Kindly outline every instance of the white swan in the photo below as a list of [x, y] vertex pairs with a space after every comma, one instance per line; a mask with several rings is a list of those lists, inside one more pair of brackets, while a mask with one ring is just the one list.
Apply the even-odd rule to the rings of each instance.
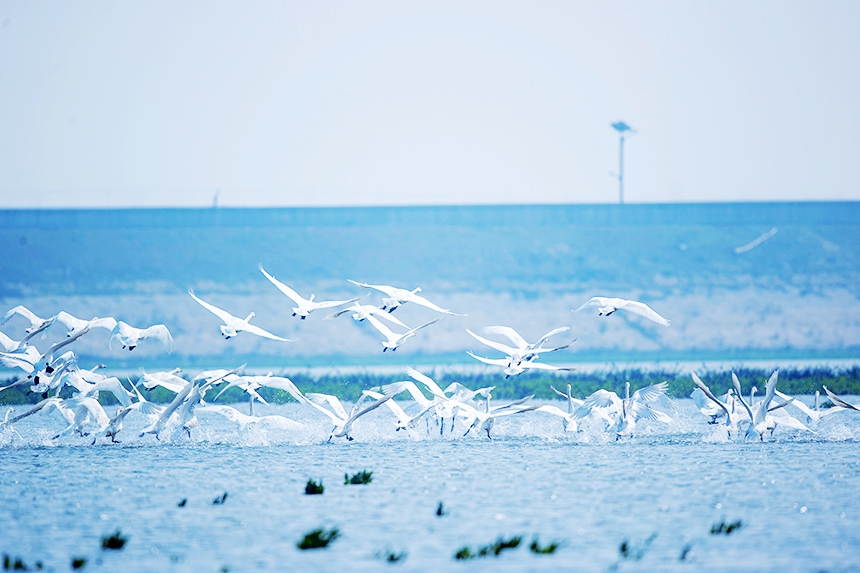
[[161, 372], [147, 373], [141, 366], [140, 370], [142, 375], [138, 381], [141, 381], [146, 389], [151, 390], [157, 386], [161, 386], [174, 393], [180, 392], [189, 382], [183, 378], [177, 376], [181, 369], [177, 368], [169, 372]]
[[778, 369], [770, 377], [767, 383], [765, 395], [762, 400], [755, 404], [747, 404], [742, 395], [739, 379], [733, 371], [732, 373], [733, 383], [740, 402], [747, 412], [751, 421], [746, 433], [746, 438], [758, 436], [760, 441], [764, 441], [764, 436], [768, 431], [772, 434], [778, 425], [809, 431], [812, 431], [796, 419], [791, 417], [778, 419], [769, 413], [784, 407], [793, 402], [793, 398], [773, 407], [770, 406], [774, 399], [776, 386], [778, 379]]
[[95, 317], [89, 320], [80, 319], [64, 311], [60, 311], [56, 316], [56, 320], [64, 324], [68, 328], [67, 337], [73, 337], [85, 329], [90, 330], [101, 328], [111, 331], [115, 328], [117, 321], [112, 317], [105, 317], [103, 318]]
[[402, 334], [396, 334], [383, 324], [374, 316], [361, 309], [359, 311], [370, 324], [377, 330], [387, 338], [382, 342], [383, 352], [389, 349], [394, 351], [406, 340], [414, 336], [418, 331], [439, 321], [442, 317], [437, 318], [410, 330]]
[[510, 357], [502, 359], [492, 359], [480, 356], [475, 354], [467, 350], [467, 354], [485, 364], [502, 367], [506, 378], [520, 374], [527, 370], [566, 371], [575, 371], [575, 368], [567, 367], [560, 367], [543, 363], [536, 362], [523, 359], [519, 360]]
[[192, 298], [205, 308], [222, 320], [225, 324], [218, 327], [225, 339], [228, 339], [237, 336], [239, 332], [245, 332], [273, 340], [285, 342], [293, 342], [295, 341], [278, 336], [247, 322], [251, 319], [256, 316], [252, 311], [245, 319], [241, 319], [213, 305], [202, 300], [195, 295], [191, 288], [188, 292]]
[[224, 405], [209, 405], [198, 408], [198, 412], [210, 412], [218, 414], [229, 420], [238, 424], [241, 430], [245, 430], [249, 425], [258, 426], [265, 429], [278, 430], [299, 430], [303, 428], [302, 424], [298, 422], [280, 415], [250, 416], [242, 413], [232, 407]]
[[316, 393], [306, 393], [307, 404], [330, 418], [334, 424], [328, 440], [329, 441], [336, 437], [344, 437], [349, 441], [353, 440], [349, 433], [354, 423], [361, 417], [374, 410], [389, 400], [392, 396], [385, 396], [364, 407], [362, 398], [357, 401], [348, 416], [338, 397], [332, 395]]
[[[515, 362], [526, 361], [533, 361], [537, 359], [540, 353], [547, 353], [568, 348], [573, 342], [559, 347], [544, 349], [540, 346], [553, 334], [569, 330], [568, 326], [553, 330], [543, 337], [535, 344], [530, 344], [520, 337], [519, 342], [515, 342], [516, 347], [512, 347], [502, 343], [487, 339], [476, 334], [467, 328], [466, 331], [474, 338], [483, 344], [501, 352], [507, 355], [508, 359]], [[508, 327], [500, 327], [488, 327], [483, 330], [487, 331], [501, 333], [500, 331], [509, 331], [514, 335], [519, 336], [517, 333]]]
[[351, 283], [361, 287], [374, 289], [382, 292], [388, 296], [383, 299], [384, 304], [382, 309], [391, 312], [408, 301], [425, 307], [440, 313], [456, 316], [465, 316], [440, 307], [424, 297], [417, 294], [422, 291], [420, 287], [416, 288], [411, 291], [404, 289], [386, 285], [376, 285], [354, 281], [353, 279], [348, 279]]
[[820, 392], [816, 391], [814, 397], [814, 402], [813, 409], [800, 401], [775, 389], [775, 395], [780, 398], [791, 402], [790, 405], [796, 408], [806, 415], [807, 421], [811, 424], [817, 424], [821, 418], [831, 414], [846, 410], [843, 407], [836, 405], [832, 408], [821, 410], [819, 404]]
[[99, 402], [95, 399], [90, 397], [76, 397], [65, 400], [65, 405], [71, 408], [74, 414], [74, 421], [52, 438], [52, 441], [76, 431], [82, 436], [86, 436], [92, 433], [83, 431], [91, 426], [95, 426], [94, 433], [102, 433], [110, 424], [110, 419]]
[[619, 310], [625, 310], [644, 317], [658, 324], [668, 327], [671, 323], [652, 309], [646, 304], [638, 301], [628, 300], [619, 298], [601, 297], [597, 296], [592, 298], [572, 312], [577, 313], [588, 307], [598, 307], [598, 312], [599, 316], [608, 316]]
[[361, 297], [340, 301], [326, 301], [314, 302], [315, 295], [311, 294], [309, 299], [304, 298], [291, 288], [285, 284], [279, 281], [273, 276], [266, 272], [261, 264], [258, 268], [270, 282], [284, 294], [296, 303], [298, 306], [293, 308], [292, 316], [298, 316], [304, 321], [312, 311], [320, 309], [332, 308], [357, 301]]
[[352, 312], [352, 317], [357, 323], [366, 320], [364, 314], [370, 314], [404, 328], [409, 329], [409, 327], [393, 315], [373, 305], [362, 305], [356, 302], [349, 307], [338, 311], [324, 317], [324, 320], [330, 320], [338, 317], [345, 313]]
[[474, 430], [486, 432], [488, 439], [492, 439], [491, 432], [497, 418], [505, 416], [519, 414], [531, 411], [537, 408], [519, 408], [519, 406], [533, 398], [533, 394], [499, 407], [491, 408], [490, 404], [491, 398], [488, 394], [485, 403], [485, 408], [483, 412], [466, 404], [460, 404], [458, 407], [458, 414], [465, 418], [468, 425], [464, 437]]
[[847, 410], [860, 411], [860, 404], [852, 404], [843, 399], [832, 392], [824, 385], [823, 388], [828, 397], [834, 405], [843, 408]]
[[[737, 424], [738, 420], [734, 406], [734, 400], [731, 387], [727, 392], [724, 399], [717, 398], [698, 376], [692, 371], [691, 376], [699, 392], [714, 404], [714, 406], [722, 411], [726, 418], [725, 424], [729, 438], [738, 435], [738, 428]], [[717, 414], [710, 414], [709, 410], [706, 415], [712, 415], [712, 424], [716, 423], [717, 418]]]
[[118, 341], [123, 349], [133, 350], [138, 345], [140, 340], [148, 338], [153, 338], [162, 343], [170, 354], [173, 349], [174, 341], [167, 327], [163, 324], [156, 324], [143, 329], [133, 327], [122, 321], [118, 321], [116, 325], [111, 332], [111, 337], [109, 341], [109, 348], [114, 338]]
[[46, 319], [41, 318], [27, 308], [22, 305], [18, 305], [5, 313], [0, 319], [0, 325], [4, 324], [12, 317], [16, 315], [21, 316], [30, 322], [30, 327], [26, 328], [25, 332], [29, 336], [24, 340], [28, 340], [37, 334], [46, 330], [50, 327], [57, 318], [57, 316], [50, 317]]

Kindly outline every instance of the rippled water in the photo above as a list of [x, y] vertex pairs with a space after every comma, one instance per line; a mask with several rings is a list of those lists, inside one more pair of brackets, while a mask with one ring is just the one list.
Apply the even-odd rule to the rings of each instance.
[[[86, 557], [89, 571], [246, 571], [427, 570], [564, 571], [696, 571], [700, 570], [791, 571], [860, 571], [860, 468], [857, 460], [860, 418], [842, 412], [824, 419], [814, 435], [778, 430], [772, 442], [727, 443], [720, 427], [708, 426], [689, 401], [681, 401], [678, 422], [669, 427], [641, 425], [635, 441], [615, 443], [591, 427], [582, 433], [563, 434], [559, 419], [537, 414], [509, 417], [497, 423], [493, 439], [433, 433], [411, 438], [392, 431], [391, 416], [379, 410], [357, 422], [353, 442], [325, 443], [330, 425], [314, 413], [292, 404], [268, 409], [305, 422], [305, 432], [243, 431], [216, 415], [202, 413], [192, 438], [158, 443], [152, 436], [136, 437], [144, 421], [130, 419], [121, 444], [90, 446], [86, 438], [49, 439], [63, 424], [49, 417], [34, 417], [0, 433], [2, 485], [0, 489], [0, 551], [58, 571], [68, 570], [72, 556]], [[524, 544], [499, 556], [458, 563], [452, 555], [465, 544], [475, 548], [512, 535], [524, 535]], [[307, 531], [322, 526], [339, 528], [342, 535], [327, 550], [299, 551], [295, 544]], [[560, 539], [564, 546], [552, 556], [534, 556], [526, 547], [535, 535], [544, 543]], [[119, 529], [130, 538], [123, 551], [101, 551], [100, 538]], [[373, 471], [372, 484], [344, 486], [343, 475], [365, 469]], [[742, 520], [742, 528], [729, 535], [710, 535], [709, 529], [722, 520]], [[307, 478], [323, 479], [325, 495], [303, 495]], [[408, 554], [403, 562], [391, 566], [379, 558], [386, 551]], [[629, 559], [622, 559], [618, 546], [628, 539]], [[226, 503], [214, 506], [211, 500], [228, 491]], [[449, 514], [435, 515], [440, 500]]]

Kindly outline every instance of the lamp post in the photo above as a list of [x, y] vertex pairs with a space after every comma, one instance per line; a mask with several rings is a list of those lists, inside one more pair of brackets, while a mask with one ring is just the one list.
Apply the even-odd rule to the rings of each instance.
[[619, 159], [619, 170], [618, 174], [619, 188], [619, 203], [624, 204], [623, 185], [623, 150], [625, 135], [628, 131], [631, 135], [635, 133], [635, 131], [623, 121], [619, 121], [610, 125], [618, 132], [620, 136]]

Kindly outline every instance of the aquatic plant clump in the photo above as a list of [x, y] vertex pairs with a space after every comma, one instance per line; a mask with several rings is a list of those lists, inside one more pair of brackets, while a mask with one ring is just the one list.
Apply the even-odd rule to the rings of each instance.
[[70, 564], [71, 568], [74, 570], [82, 569], [86, 565], [87, 559], [83, 557], [73, 557]]
[[220, 496], [216, 497], [212, 502], [213, 505], [223, 505], [226, 501], [228, 494], [229, 493], [225, 492]]
[[740, 519], [727, 524], [724, 518], [719, 524], [713, 524], [710, 530], [710, 535], [729, 535], [743, 527], [743, 523]]
[[129, 538], [128, 536], [123, 536], [121, 530], [117, 529], [111, 536], [102, 536], [101, 541], [102, 550], [121, 550], [127, 542]]
[[365, 470], [356, 473], [351, 477], [347, 474], [344, 475], [344, 485], [357, 485], [368, 484], [372, 482], [372, 473]]
[[479, 548], [473, 552], [470, 547], [465, 546], [455, 552], [454, 557], [457, 560], [466, 560], [483, 557], [491, 556], [498, 556], [504, 551], [510, 549], [514, 549], [519, 546], [522, 540], [522, 536], [517, 536], [506, 539], [500, 537], [493, 543]]
[[319, 483], [314, 482], [312, 479], [309, 479], [306, 485], [305, 490], [305, 495], [320, 495], [324, 493], [324, 487], [321, 479]]
[[561, 544], [560, 542], [556, 541], [551, 542], [545, 546], [541, 546], [537, 537], [529, 544], [529, 549], [532, 553], [540, 555], [549, 555], [555, 553], [556, 550], [560, 548]]
[[[20, 557], [13, 558], [7, 554], [3, 553], [3, 570], [22, 571], [29, 571], [30, 569]], [[36, 561], [33, 567], [36, 570], [43, 570], [43, 565], [41, 561]]]
[[315, 529], [306, 534], [296, 546], [301, 550], [325, 548], [332, 542], [339, 537], [340, 533], [338, 529], [335, 527], [327, 531], [322, 528]]

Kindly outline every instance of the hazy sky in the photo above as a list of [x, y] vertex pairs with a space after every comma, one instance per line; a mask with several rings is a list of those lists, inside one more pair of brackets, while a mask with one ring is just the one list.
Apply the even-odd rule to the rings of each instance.
[[625, 145], [625, 195], [628, 202], [860, 199], [860, 1], [654, 2], [192, 2], [37, 2], [0, 1], [0, 207], [121, 206], [208, 206], [219, 189], [219, 205], [260, 206], [617, 202], [618, 137], [609, 124], [622, 119], [639, 131]]

